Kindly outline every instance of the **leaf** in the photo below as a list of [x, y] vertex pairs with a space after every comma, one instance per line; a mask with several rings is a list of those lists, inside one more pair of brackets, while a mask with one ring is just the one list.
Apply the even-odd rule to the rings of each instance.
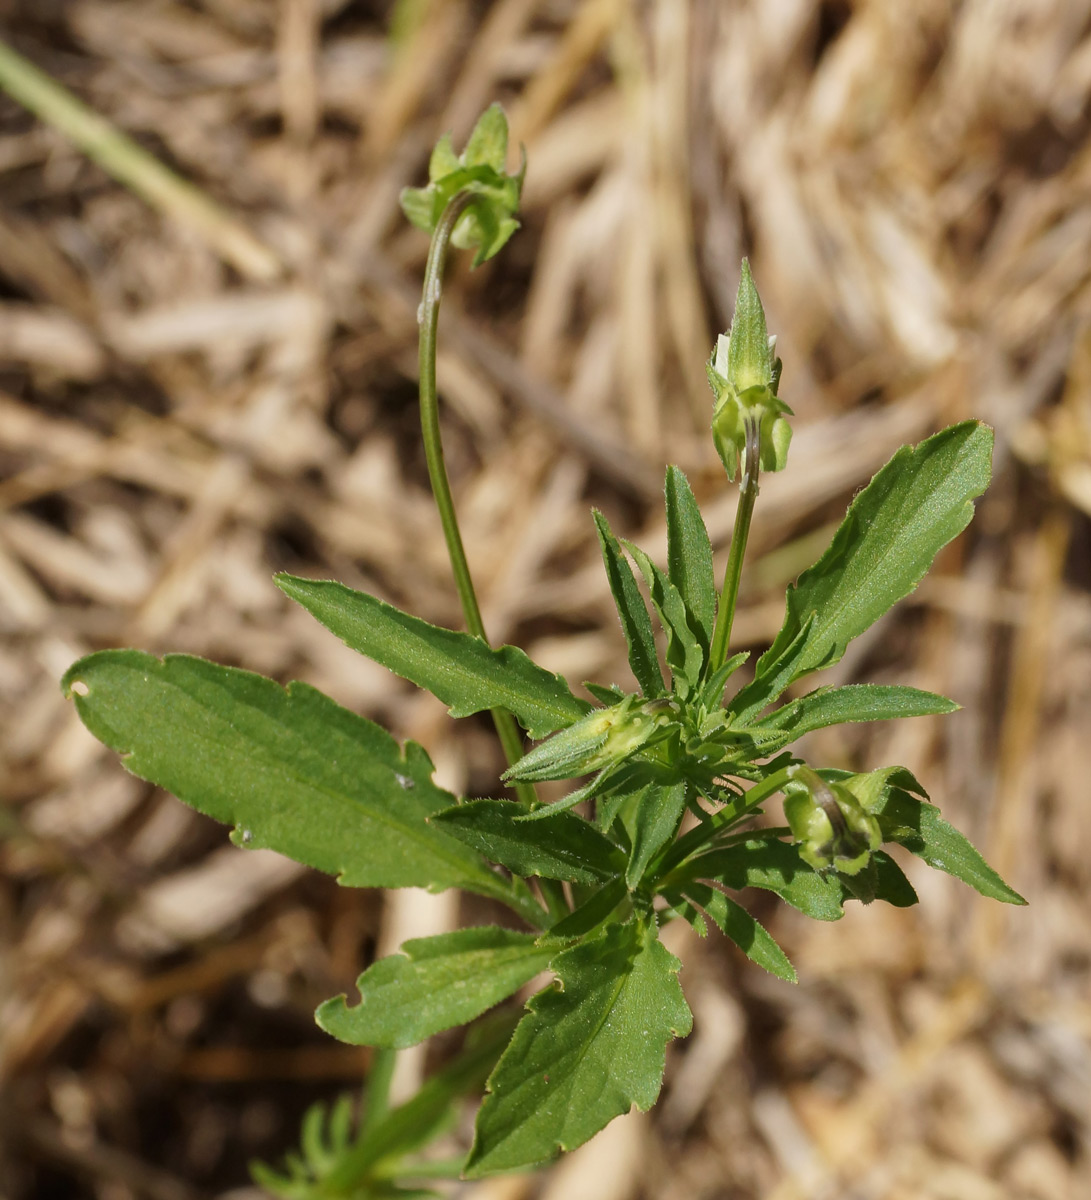
[[876, 867], [877, 885], [875, 897], [896, 907], [910, 907], [920, 902], [917, 893], [897, 862], [882, 850], [873, 853], [872, 860]]
[[695, 629], [706, 652], [710, 646], [715, 618], [716, 594], [711, 543], [701, 513], [685, 475], [674, 465], [667, 467], [665, 487], [668, 552], [668, 574], [694, 620]]
[[368, 595], [332, 581], [315, 581], [282, 574], [275, 576], [277, 585], [349, 646], [438, 697], [457, 718], [495, 707], [509, 710], [535, 739], [578, 721], [591, 706], [573, 696], [565, 680], [534, 664], [522, 650], [509, 646], [494, 648], [471, 634], [439, 628]]
[[913, 448], [903, 446], [855, 498], [825, 554], [788, 589], [784, 625], [756, 668], [758, 678], [774, 670], [781, 656], [801, 632], [809, 614], [817, 613], [807, 639], [806, 650], [794, 668], [793, 679], [840, 660], [848, 643], [916, 587], [940, 549], [962, 531], [973, 515], [973, 500], [986, 489], [990, 477], [993, 434], [986, 426], [972, 421], [949, 427]]
[[699, 682], [705, 665], [706, 653], [690, 625], [690, 618], [681, 595], [667, 576], [641, 549], [630, 542], [626, 544], [645, 579], [654, 605], [667, 634], [666, 661], [672, 672], [674, 688], [683, 699]]
[[381, 727], [338, 706], [321, 692], [296, 681], [286, 689], [259, 675], [182, 654], [161, 659], [135, 650], [105, 650], [78, 660], [61, 683], [90, 732], [123, 755], [127, 770], [170, 791], [192, 807], [235, 828], [237, 841], [248, 848], [270, 847], [306, 865], [334, 874], [344, 886], [441, 888], [457, 886], [510, 901], [512, 889], [477, 853], [426, 822], [431, 814], [450, 805], [454, 798], [432, 782], [433, 765], [423, 749], [410, 741], [403, 750]]
[[693, 1021], [676, 976], [681, 964], [659, 943], [654, 926], [632, 923], [607, 927], [599, 936], [558, 955], [553, 965], [560, 984], [543, 990], [528, 1003], [528, 1011], [488, 1081], [488, 1092], [478, 1115], [475, 1138], [464, 1173], [470, 1178], [544, 1162], [557, 1152], [582, 1145], [616, 1116], [629, 1111], [633, 1104], [643, 1111], [651, 1107], [660, 1092], [667, 1041], [689, 1032]]
[[764, 927], [744, 908], [720, 891], [707, 885], [694, 882], [686, 885], [683, 896], [686, 901], [697, 906], [712, 919], [722, 932], [739, 946], [748, 958], [774, 975], [791, 983], [798, 982], [796, 972], [782, 949]]
[[621, 870], [624, 861], [619, 849], [588, 822], [570, 811], [551, 812], [534, 823], [516, 820], [524, 811], [519, 804], [510, 801], [486, 799], [466, 802], [438, 813], [430, 819], [446, 832], [478, 850], [486, 857], [523, 877], [535, 876], [590, 884], [611, 878]]
[[555, 924], [541, 937], [554, 944], [559, 940], [567, 940], [585, 937], [610, 917], [614, 911], [627, 897], [627, 890], [623, 878], [616, 878], [590, 895], [570, 913]]
[[626, 694], [618, 685], [603, 686], [586, 680], [583, 685], [596, 700], [606, 707], [611, 707], [624, 698]]
[[886, 790], [871, 810], [877, 819], [885, 840], [897, 842], [934, 868], [950, 874], [968, 884], [983, 895], [1006, 903], [1025, 905], [1027, 901], [1004, 882], [997, 872], [992, 869], [969, 840], [943, 818], [938, 808], [913, 796], [900, 788], [894, 787]]
[[495, 102], [481, 115], [469, 137], [462, 159], [467, 166], [486, 165], [502, 175], [505, 171], [508, 142], [508, 124], [503, 108]]
[[381, 958], [358, 977], [359, 1004], [349, 1006], [343, 994], [320, 1005], [315, 1014], [319, 1027], [344, 1043], [400, 1049], [411, 1046], [438, 1032], [470, 1021], [507, 997], [547, 967], [553, 952], [536, 944], [536, 935], [486, 925], [405, 942], [400, 953]]
[[622, 807], [620, 815], [629, 835], [632, 848], [625, 874], [626, 884], [631, 891], [639, 885], [652, 859], [664, 844], [675, 835], [686, 807], [686, 785], [682, 781], [669, 786], [651, 783], [642, 788]]
[[684, 891], [689, 880], [698, 879], [710, 880], [732, 890], [753, 887], [773, 891], [794, 907], [816, 919], [831, 921], [842, 918], [842, 887], [835, 876], [819, 874], [803, 861], [796, 845], [774, 838], [764, 838], [757, 835], [727, 847], [711, 851], [690, 860], [675, 870], [665, 882], [669, 887]]
[[728, 705], [728, 710], [735, 715], [735, 723], [744, 724], [779, 696], [800, 673], [797, 669], [806, 654], [812, 627], [817, 615], [812, 613], [807, 615], [802, 628], [776, 661], [768, 662], [763, 673], [762, 664], [768, 656], [768, 652], [759, 659], [754, 679], [738, 691]]
[[628, 647], [629, 662], [644, 695], [650, 698], [662, 696], [666, 693], [657, 655], [651, 621], [631, 569], [605, 518], [598, 510], [594, 510], [593, 515], [599, 537], [610, 590], [614, 598]]
[[950, 713], [959, 709], [960, 705], [942, 696], [907, 686], [866, 684], [821, 688], [787, 704], [755, 723], [755, 728], [780, 730], [791, 734], [792, 739], [815, 729], [838, 724]]

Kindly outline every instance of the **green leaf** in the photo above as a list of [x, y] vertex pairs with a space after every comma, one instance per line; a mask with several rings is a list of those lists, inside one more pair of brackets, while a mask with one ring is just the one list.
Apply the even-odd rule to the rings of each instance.
[[559, 940], [567, 940], [585, 937], [609, 918], [617, 907], [627, 898], [627, 890], [623, 878], [616, 878], [590, 895], [570, 913], [555, 924], [541, 937], [553, 945]]
[[729, 846], [708, 852], [688, 861], [671, 873], [666, 886], [684, 891], [689, 880], [700, 879], [712, 881], [732, 890], [753, 887], [773, 891], [794, 907], [816, 919], [831, 921], [842, 918], [842, 888], [836, 876], [818, 873], [802, 860], [796, 845], [771, 837], [755, 836]]
[[839, 661], [849, 641], [864, 631], [898, 601], [915, 589], [939, 550], [961, 532], [973, 515], [973, 500], [986, 489], [990, 477], [993, 434], [986, 426], [972, 420], [946, 429], [914, 447], [902, 447], [855, 498], [825, 554], [788, 590], [784, 626], [757, 665], [758, 678], [773, 671], [812, 613], [816, 614], [804, 653], [794, 668], [794, 678]]
[[381, 958], [357, 978], [360, 1004], [349, 1006], [344, 995], [325, 1001], [316, 1011], [316, 1022], [326, 1032], [344, 1043], [400, 1049], [411, 1046], [438, 1032], [470, 1021], [507, 997], [547, 967], [553, 952], [536, 944], [536, 934], [521, 933], [493, 926], [482, 926], [405, 942], [400, 953]]
[[706, 654], [691, 626], [688, 611], [680, 593], [664, 572], [653, 563], [646, 553], [630, 542], [625, 542], [626, 547], [632, 555], [645, 579], [654, 605], [667, 634], [666, 661], [672, 672], [673, 684], [680, 697], [686, 698], [699, 682], [705, 666]]
[[950, 713], [959, 709], [960, 705], [942, 696], [907, 686], [866, 684], [821, 688], [787, 704], [755, 723], [755, 728], [780, 730], [791, 734], [792, 739], [815, 729], [838, 724]]
[[592, 511], [601, 545], [604, 563], [611, 592], [614, 598], [628, 647], [630, 665], [644, 695], [650, 698], [662, 696], [666, 694], [656, 650], [650, 617], [632, 571], [603, 514], [597, 510]]
[[680, 469], [672, 465], [667, 468], [665, 488], [668, 549], [668, 573], [671, 581], [677, 589], [694, 621], [695, 628], [705, 652], [710, 647], [715, 618], [716, 594], [711, 543], [701, 513], [686, 477]]
[[875, 898], [897, 907], [910, 907], [920, 902], [917, 893], [897, 862], [882, 850], [872, 853], [872, 860], [876, 869], [876, 889]]
[[381, 727], [346, 710], [315, 689], [297, 682], [285, 689], [262, 676], [185, 655], [170, 655], [162, 660], [136, 650], [106, 650], [85, 657], [70, 667], [61, 684], [87, 727], [99, 739], [122, 754], [128, 771], [167, 789], [202, 813], [235, 827], [235, 840], [248, 848], [270, 847], [300, 862], [333, 874], [346, 886], [442, 888], [456, 886], [510, 901], [513, 890], [475, 851], [427, 823], [427, 817], [452, 803], [453, 797], [432, 782], [433, 765], [423, 749], [410, 741], [403, 751]]
[[629, 836], [632, 848], [625, 874], [626, 883], [631, 891], [639, 885], [652, 859], [661, 848], [676, 832], [686, 807], [686, 785], [682, 781], [669, 786], [651, 783], [640, 789], [622, 806], [620, 814]]
[[606, 707], [611, 707], [625, 698], [626, 693], [616, 684], [606, 686], [587, 681], [583, 685], [596, 700]]
[[885, 790], [871, 810], [877, 819], [885, 840], [897, 842], [934, 868], [950, 874], [968, 884], [983, 895], [1006, 903], [1025, 905], [1027, 901], [1004, 882], [997, 872], [992, 869], [968, 839], [943, 818], [938, 808], [913, 796], [896, 786]]
[[768, 655], [768, 651], [759, 661], [754, 679], [738, 691], [727, 706], [734, 715], [737, 723], [744, 724], [779, 696], [800, 673], [797, 669], [805, 657], [816, 614], [812, 613], [806, 617], [803, 627], [775, 661], [767, 663], [763, 672], [762, 665]]
[[694, 882], [686, 885], [682, 897], [690, 903], [699, 906], [700, 910], [713, 920], [722, 932], [739, 946], [747, 957], [774, 975], [791, 983], [798, 982], [796, 972], [782, 949], [764, 927], [741, 906], [720, 891], [707, 885]]
[[525, 810], [516, 802], [486, 799], [466, 802], [436, 814], [430, 819], [448, 833], [478, 850], [486, 857], [523, 877], [534, 876], [590, 884], [611, 878], [622, 869], [624, 861], [619, 849], [588, 822], [570, 811], [552, 812], [534, 823], [516, 820]]
[[469, 138], [462, 157], [466, 166], [486, 165], [502, 175], [505, 171], [508, 143], [508, 124], [503, 108], [495, 102], [479, 118]]
[[465, 1167], [467, 1177], [530, 1166], [580, 1145], [633, 1105], [647, 1111], [660, 1092], [667, 1041], [689, 1032], [693, 1021], [676, 976], [681, 964], [659, 942], [653, 925], [611, 925], [598, 936], [559, 955], [553, 965], [560, 984], [537, 994], [488, 1082], [488, 1093], [478, 1115], [475, 1140]]
[[275, 577], [277, 585], [349, 646], [438, 697], [457, 718], [495, 707], [509, 710], [535, 739], [578, 721], [591, 706], [573, 696], [565, 681], [533, 663], [522, 650], [509, 646], [494, 648], [470, 634], [438, 628], [375, 598], [332, 581], [315, 581], [282, 574]]

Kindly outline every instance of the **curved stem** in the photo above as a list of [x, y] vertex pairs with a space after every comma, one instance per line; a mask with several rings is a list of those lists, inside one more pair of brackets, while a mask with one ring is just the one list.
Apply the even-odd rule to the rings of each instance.
[[[425, 272], [422, 300], [418, 315], [419, 327], [419, 391], [422, 434], [429, 476], [467, 628], [475, 636], [488, 641], [461, 537], [446, 469], [439, 426], [436, 363], [437, 334], [443, 272], [452, 233], [459, 218], [474, 198], [472, 192], [460, 191], [449, 200], [433, 233]], [[490, 711], [508, 763], [513, 766], [523, 755], [522, 737], [512, 714], [505, 709], [495, 708]], [[537, 804], [536, 792], [531, 784], [516, 784], [516, 790], [522, 800]]]
[[759, 486], [760, 456], [760, 416], [748, 414], [745, 420], [746, 437], [739, 499], [723, 587], [720, 595], [709, 658], [709, 676], [726, 662], [741, 576], [742, 564]]

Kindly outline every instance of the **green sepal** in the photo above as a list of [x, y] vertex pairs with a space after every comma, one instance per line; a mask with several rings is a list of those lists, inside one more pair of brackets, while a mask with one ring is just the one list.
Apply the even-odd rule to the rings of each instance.
[[344, 1043], [403, 1049], [446, 1029], [469, 1022], [503, 1000], [548, 966], [552, 952], [538, 944], [534, 933], [521, 933], [493, 926], [481, 926], [405, 942], [400, 953], [381, 958], [358, 977], [359, 1004], [349, 1005], [344, 995], [327, 1000], [315, 1011], [316, 1022], [326, 1032]]
[[558, 955], [553, 964], [559, 982], [528, 1001], [528, 1011], [488, 1081], [488, 1093], [478, 1114], [474, 1143], [466, 1164], [467, 1178], [532, 1166], [584, 1143], [610, 1121], [635, 1105], [643, 1111], [651, 1107], [660, 1092], [667, 1042], [689, 1032], [693, 1020], [677, 979], [680, 963], [660, 943], [653, 923], [634, 922], [606, 927], [601, 934]]
[[614, 877], [624, 866], [624, 857], [618, 847], [589, 823], [571, 812], [550, 812], [535, 823], [517, 820], [524, 810], [512, 801], [484, 799], [465, 802], [435, 814], [431, 819], [446, 832], [476, 849], [489, 859], [524, 877], [536, 876], [565, 881], [592, 884]]
[[573, 696], [565, 680], [536, 665], [522, 650], [511, 646], [493, 647], [471, 634], [440, 628], [402, 611], [366, 593], [355, 591], [338, 582], [311, 580], [284, 574], [275, 576], [276, 585], [349, 646], [438, 697], [456, 718], [493, 708], [507, 708], [535, 739], [577, 722], [591, 706]]

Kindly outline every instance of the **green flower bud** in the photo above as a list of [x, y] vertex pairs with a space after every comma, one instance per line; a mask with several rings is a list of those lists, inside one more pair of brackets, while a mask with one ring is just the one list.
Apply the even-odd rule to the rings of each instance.
[[654, 735], [670, 721], [671, 713], [668, 702], [662, 700], [642, 701], [638, 695], [629, 695], [614, 706], [594, 710], [572, 725], [560, 731], [535, 747], [503, 775], [505, 779], [532, 782], [568, 778], [594, 772], [628, 758], [648, 743]]
[[776, 337], [768, 335], [764, 311], [746, 259], [744, 259], [730, 334], [721, 334], [706, 370], [714, 395], [713, 438], [730, 480], [734, 480], [741, 455], [745, 452], [747, 426], [756, 423], [760, 440], [760, 469], [775, 471], [784, 468], [792, 431], [783, 414], [791, 414], [791, 409], [777, 397], [782, 365], [775, 353]]
[[828, 783], [809, 767], [798, 766], [791, 769], [792, 781], [785, 790], [784, 811], [792, 832], [800, 844], [800, 856], [817, 871], [833, 869], [846, 876], [856, 876], [869, 866], [872, 854], [881, 845], [882, 837], [878, 822], [862, 806], [850, 790], [841, 783]]

